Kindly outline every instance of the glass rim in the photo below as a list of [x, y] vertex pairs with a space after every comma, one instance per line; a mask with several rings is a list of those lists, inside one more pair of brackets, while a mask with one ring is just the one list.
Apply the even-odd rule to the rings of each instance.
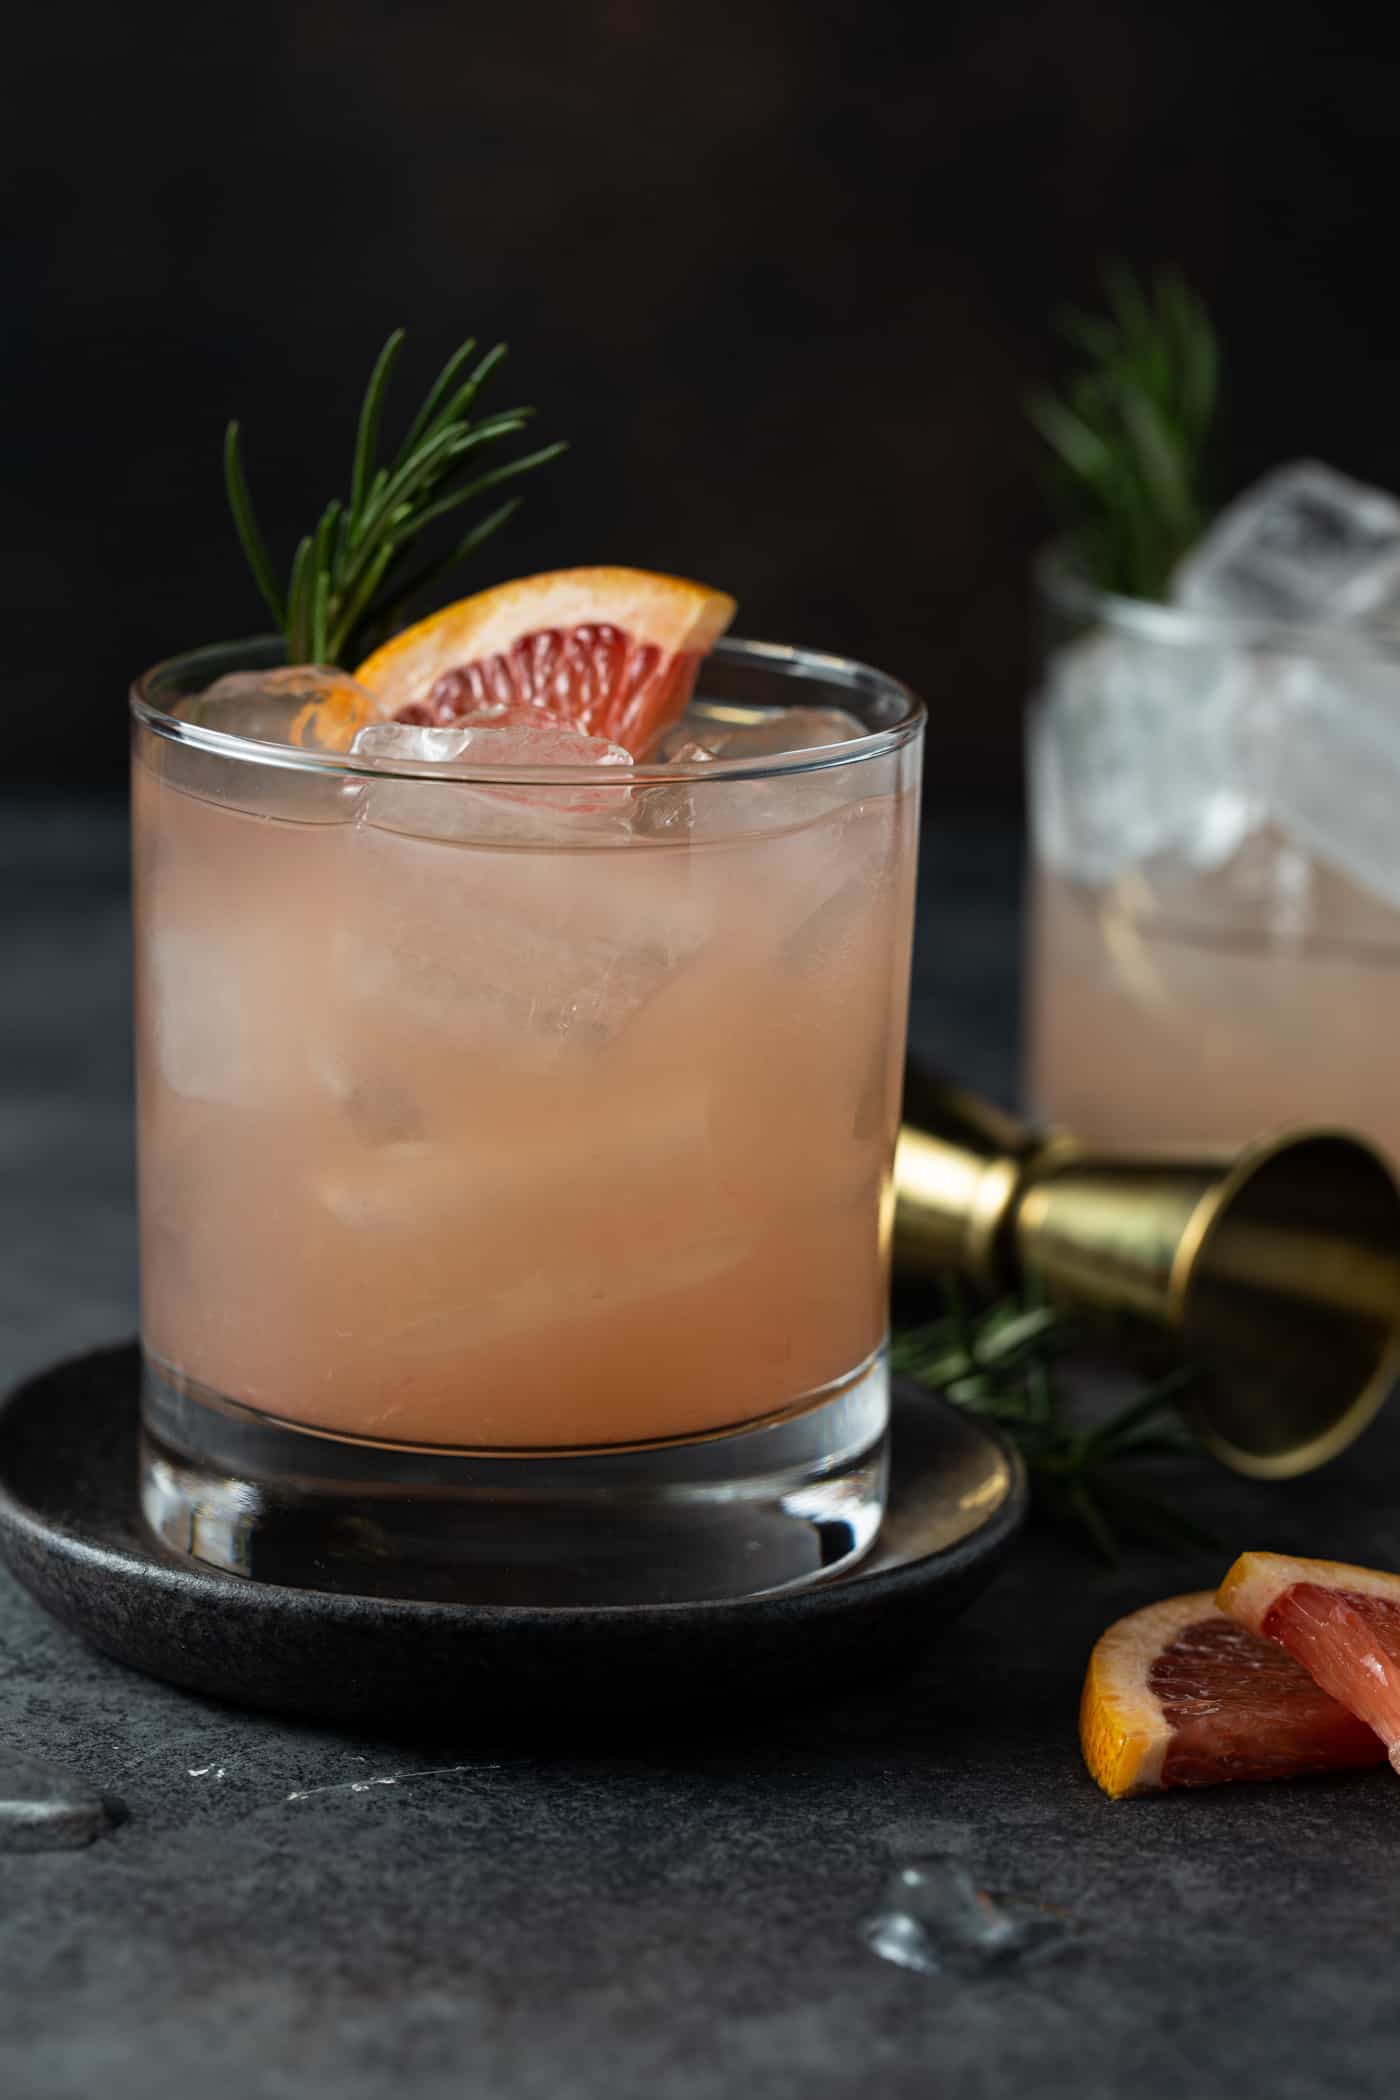
[[1222, 646], [1270, 648], [1280, 654], [1313, 656], [1352, 653], [1361, 647], [1368, 655], [1400, 659], [1400, 626], [1375, 628], [1328, 622], [1301, 623], [1269, 618], [1215, 614], [1107, 590], [1092, 581], [1081, 569], [1071, 540], [1062, 536], [1043, 546], [1033, 560], [1033, 576], [1040, 595], [1052, 607], [1085, 619], [1094, 619], [1143, 641], [1178, 646]]
[[778, 676], [874, 695], [897, 704], [902, 711], [893, 723], [837, 744], [746, 759], [716, 759], [699, 764], [571, 765], [534, 766], [469, 764], [458, 761], [402, 762], [390, 765], [345, 753], [325, 753], [257, 739], [185, 720], [152, 698], [153, 686], [210, 658], [278, 648], [278, 638], [265, 635], [234, 642], [208, 644], [160, 661], [133, 681], [128, 699], [134, 720], [161, 737], [239, 762], [360, 780], [396, 780], [466, 785], [563, 787], [587, 782], [591, 787], [677, 784], [717, 786], [727, 782], [804, 775], [875, 759], [901, 749], [918, 735], [926, 723], [925, 705], [903, 681], [855, 659], [788, 644], [722, 636], [706, 659], [771, 670]]

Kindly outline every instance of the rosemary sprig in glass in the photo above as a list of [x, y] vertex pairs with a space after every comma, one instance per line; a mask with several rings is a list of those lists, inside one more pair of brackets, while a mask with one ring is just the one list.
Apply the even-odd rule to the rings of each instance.
[[475, 361], [476, 341], [468, 339], [448, 359], [390, 459], [379, 462], [380, 427], [389, 383], [405, 337], [401, 328], [391, 334], [376, 360], [360, 410], [347, 498], [332, 500], [297, 545], [285, 590], [281, 587], [254, 512], [243, 463], [240, 425], [228, 424], [224, 452], [226, 488], [233, 519], [254, 580], [286, 642], [290, 663], [353, 664], [400, 624], [415, 597], [482, 545], [520, 505], [517, 497], [495, 506], [444, 552], [425, 556], [419, 541], [431, 527], [493, 489], [540, 466], [567, 448], [557, 442], [480, 471], [480, 452], [523, 430], [534, 410], [520, 406], [475, 418], [476, 398], [507, 352], [499, 343]]
[[1108, 272], [1104, 313], [1069, 313], [1060, 328], [1081, 359], [1061, 391], [1038, 392], [1028, 403], [1028, 414], [1052, 453], [1052, 492], [1064, 517], [1076, 558], [1090, 580], [1106, 590], [1149, 599], [1163, 598], [1176, 563], [1200, 536], [1209, 516], [1207, 486], [1219, 391], [1220, 359], [1214, 327], [1204, 306], [1175, 271], [1163, 270], [1147, 285], [1124, 267]]
[[986, 1310], [972, 1311], [950, 1284], [947, 1315], [931, 1324], [896, 1334], [892, 1351], [893, 1367], [997, 1425], [1025, 1456], [1036, 1506], [1083, 1529], [1104, 1559], [1117, 1561], [1123, 1534], [1180, 1550], [1215, 1546], [1215, 1541], [1180, 1511], [1121, 1477], [1128, 1461], [1188, 1453], [1200, 1449], [1176, 1409], [1192, 1373], [1180, 1369], [1157, 1381], [1116, 1414], [1095, 1423], [1077, 1422], [1060, 1371], [1061, 1360], [1073, 1345], [1073, 1332], [1059, 1313], [1027, 1296], [1003, 1300]]

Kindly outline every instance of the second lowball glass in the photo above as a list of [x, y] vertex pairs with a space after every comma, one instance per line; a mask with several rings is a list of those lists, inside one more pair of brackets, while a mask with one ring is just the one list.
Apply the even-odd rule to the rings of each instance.
[[1356, 1128], [1400, 1161], [1400, 1108], [1391, 1053], [1400, 998], [1400, 639], [1220, 618], [1107, 596], [1080, 582], [1062, 559], [1050, 558], [1040, 575], [1047, 636], [1045, 675], [1030, 718], [1031, 918], [1028, 963], [1027, 1102], [1039, 1118], [1064, 1124], [1097, 1149], [1234, 1147], [1262, 1133], [1302, 1124]]

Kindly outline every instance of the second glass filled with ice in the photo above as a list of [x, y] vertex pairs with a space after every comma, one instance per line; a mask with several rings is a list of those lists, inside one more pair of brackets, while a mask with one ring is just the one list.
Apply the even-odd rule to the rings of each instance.
[[1400, 1160], [1400, 1121], [1391, 1050], [1400, 997], [1400, 501], [1306, 461], [1279, 471], [1227, 509], [1175, 574], [1172, 603], [1152, 604], [1097, 591], [1058, 553], [1041, 567], [1046, 673], [1031, 715], [1030, 790], [1033, 865], [1027, 1090], [1033, 1109], [1103, 1149], [1235, 1147], [1260, 1133], [1302, 1123], [1357, 1127]]

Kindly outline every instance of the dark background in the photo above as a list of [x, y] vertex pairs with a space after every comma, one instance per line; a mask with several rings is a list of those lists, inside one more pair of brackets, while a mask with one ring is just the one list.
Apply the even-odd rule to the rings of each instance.
[[261, 624], [224, 512], [218, 453], [227, 414], [244, 419], [254, 490], [279, 553], [340, 482], [365, 371], [391, 325], [409, 324], [403, 402], [463, 333], [508, 339], [513, 358], [498, 395], [540, 404], [539, 430], [574, 444], [458, 588], [545, 566], [609, 559], [689, 572], [735, 591], [741, 632], [808, 641], [868, 657], [913, 681], [931, 701], [933, 795], [1014, 795], [1028, 646], [1025, 568], [1047, 522], [1020, 402], [1056, 365], [1051, 316], [1066, 299], [1091, 297], [1104, 258], [1180, 262], [1217, 311], [1234, 381], [1226, 481], [1303, 451], [1400, 487], [1400, 368], [1392, 324], [1399, 74], [1338, 7], [1111, 6], [1103, 0], [1026, 0], [947, 8], [777, 0], [687, 8], [646, 0], [490, 8], [363, 0], [216, 8], [76, 3], [8, 21], [4, 135], [12, 166], [4, 394], [9, 442], [6, 740], [10, 778], [117, 780], [124, 762], [123, 687], [153, 658]]

